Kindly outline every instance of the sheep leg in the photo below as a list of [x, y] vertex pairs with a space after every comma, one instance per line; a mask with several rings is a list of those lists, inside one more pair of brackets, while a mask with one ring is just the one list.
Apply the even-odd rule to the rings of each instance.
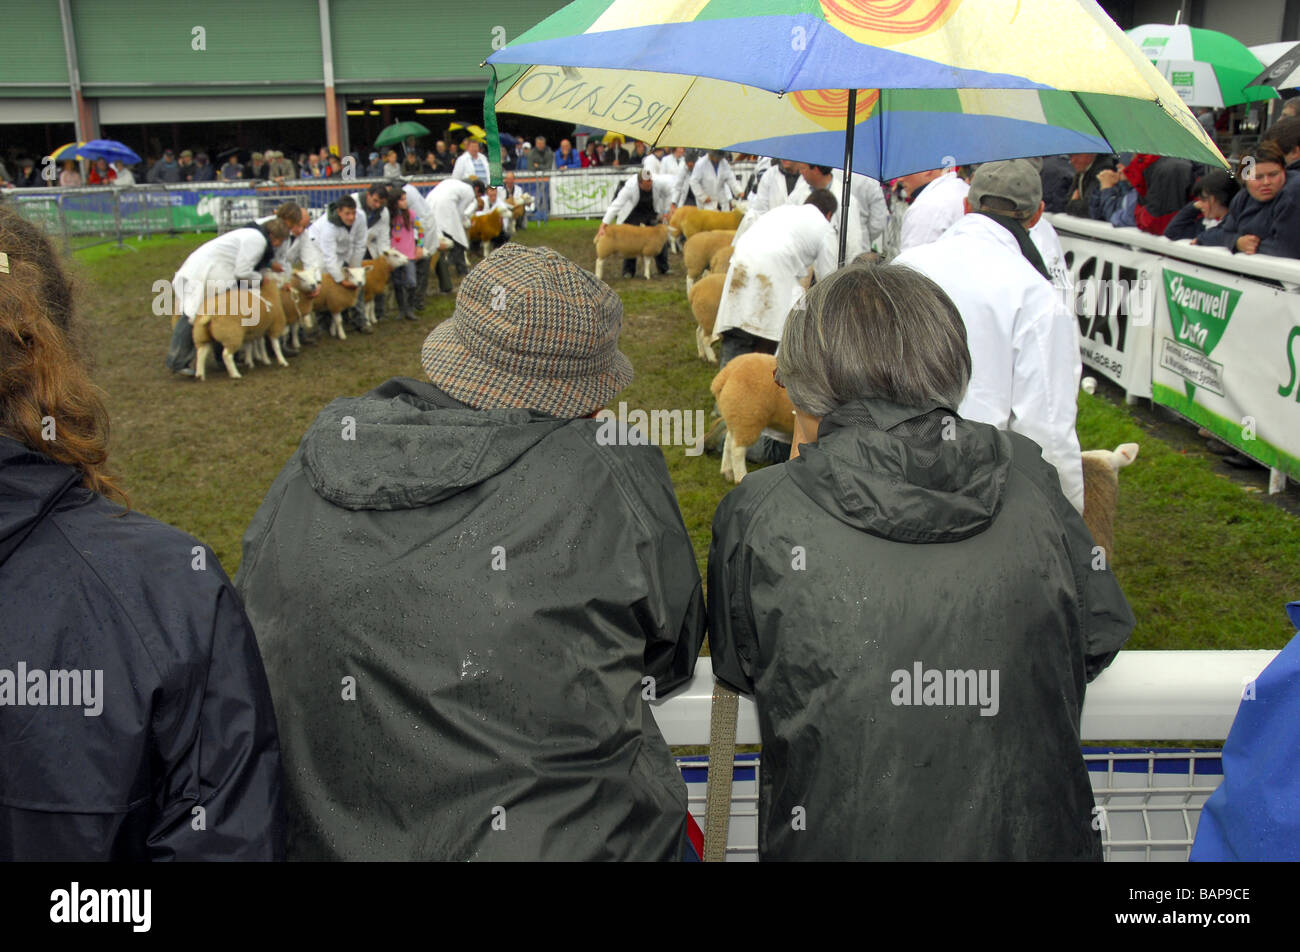
[[211, 342], [198, 345], [195, 367], [195, 375], [198, 380], [204, 380], [207, 361], [212, 349]]
[[282, 367], [287, 367], [288, 363], [284, 356], [279, 337], [271, 337], [271, 348], [274, 353], [276, 363]]
[[688, 272], [686, 279], [686, 292], [689, 300], [690, 293], [694, 283], [692, 276]]
[[595, 275], [598, 280], [603, 280], [603, 269], [604, 259], [599, 257], [596, 260], [595, 271]]
[[346, 333], [343, 325], [342, 312], [332, 314], [332, 327], [331, 331], [334, 336], [341, 340], [346, 340]]
[[485, 258], [489, 255], [491, 248], [490, 241], [484, 239], [481, 243], [481, 250], [483, 258]]
[[642, 259], [644, 263], [645, 271], [645, 278], [647, 281], [651, 280], [651, 269], [653, 260], [653, 256], [647, 256], [643, 255]]
[[272, 362], [267, 350], [266, 341], [265, 337], [260, 337], [254, 343], [254, 348], [258, 361], [264, 365], [269, 366]]
[[725, 436], [722, 454], [721, 467], [720, 471], [723, 478], [729, 481], [733, 481], [733, 472], [731, 448], [733, 441], [733, 436], [729, 427]]
[[234, 355], [230, 348], [226, 348], [223, 353], [222, 357], [229, 375], [232, 379], [240, 379], [241, 375], [236, 366]]
[[[733, 439], [730, 446], [730, 450], [732, 458], [732, 469], [735, 483], [739, 484], [747, 474], [746, 461], [746, 451], [748, 447], [740, 445], [738, 440]], [[731, 436], [730, 429], [727, 436]]]

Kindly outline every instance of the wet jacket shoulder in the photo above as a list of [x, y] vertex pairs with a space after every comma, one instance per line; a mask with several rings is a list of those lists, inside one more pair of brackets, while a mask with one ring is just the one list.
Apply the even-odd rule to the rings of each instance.
[[[597, 419], [562, 420], [522, 410], [467, 409], [425, 382], [398, 377], [363, 397], [337, 399], [322, 412], [269, 492], [244, 537], [244, 558], [236, 580], [264, 652], [285, 750], [290, 859], [676, 859], [685, 825], [685, 789], [647, 703], [690, 679], [704, 633], [700, 576], [661, 453], [655, 446], [603, 445]], [[353, 703], [340, 703], [345, 678], [353, 678]], [[503, 829], [492, 827], [496, 807], [504, 811]]]
[[[823, 419], [817, 443], [805, 446], [801, 458], [751, 474], [723, 500], [715, 516], [708, 570], [710, 648], [717, 677], [755, 697], [764, 747], [760, 789], [760, 854], [767, 859], [1100, 859], [1087, 774], [1079, 749], [1079, 724], [1086, 684], [1108, 665], [1131, 632], [1134, 618], [1110, 571], [1094, 557], [1092, 539], [1034, 442], [937, 408], [920, 413], [876, 402], [865, 403], [876, 422], [864, 426], [853, 404]], [[969, 695], [949, 701], [920, 698], [922, 671], [982, 677], [979, 707]], [[794, 832], [789, 817], [802, 807], [807, 826]]]
[[81, 486], [76, 471], [0, 437], [0, 604], [0, 669], [15, 670], [20, 661], [29, 673], [27, 700], [34, 699], [31, 672], [83, 672], [81, 705], [56, 704], [51, 677], [45, 706], [14, 706], [0, 677], [0, 850], [0, 858], [44, 860], [279, 859], [283, 852], [279, 754], [275, 720], [258, 649], [239, 600], [213, 553], [191, 536], [136, 512], [129, 512]]

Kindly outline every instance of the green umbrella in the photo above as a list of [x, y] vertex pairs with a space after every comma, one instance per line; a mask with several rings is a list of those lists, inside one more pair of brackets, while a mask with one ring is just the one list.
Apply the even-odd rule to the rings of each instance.
[[418, 137], [430, 134], [430, 130], [419, 123], [411, 121], [396, 123], [384, 129], [374, 141], [377, 148], [403, 142], [408, 137]]
[[1166, 77], [1179, 95], [1190, 106], [1222, 108], [1277, 97], [1277, 93], [1269, 86], [1248, 87], [1266, 66], [1241, 42], [1226, 34], [1211, 30], [1178, 25], [1147, 24], [1128, 30], [1127, 35]]

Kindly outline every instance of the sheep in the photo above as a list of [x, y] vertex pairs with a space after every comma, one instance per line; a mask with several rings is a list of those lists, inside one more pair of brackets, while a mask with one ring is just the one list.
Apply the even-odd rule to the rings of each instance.
[[707, 269], [711, 270], [711, 261], [716, 251], [725, 246], [730, 246], [736, 233], [734, 230], [719, 230], [697, 233], [689, 238], [684, 244], [684, 262], [686, 270], [686, 289], [688, 298], [693, 285]]
[[698, 356], [708, 362], [714, 364], [718, 362], [710, 343], [726, 277], [725, 270], [711, 273], [697, 282], [688, 294], [690, 306], [696, 322], [695, 332]]
[[345, 341], [346, 335], [343, 327], [342, 312], [357, 304], [364, 289], [366, 270], [362, 267], [348, 267], [343, 269], [345, 278], [357, 284], [356, 288], [350, 289], [343, 287], [328, 274], [324, 275], [320, 288], [320, 292], [313, 301], [312, 312], [330, 313], [331, 323], [329, 329], [329, 334]]
[[[491, 241], [501, 235], [503, 228], [501, 208], [497, 207], [487, 214], [474, 214], [467, 232], [467, 236], [471, 242], [477, 241], [481, 242], [482, 254], [485, 259], [491, 250]], [[477, 200], [477, 206], [480, 211], [485, 204], [485, 200], [481, 195]]]
[[734, 251], [734, 244], [728, 244], [717, 249], [714, 253], [710, 261], [708, 271], [713, 274], [721, 274], [725, 275], [729, 267]]
[[668, 238], [668, 226], [661, 224], [652, 226], [640, 225], [613, 224], [605, 226], [605, 232], [593, 239], [596, 249], [596, 259], [595, 274], [598, 279], [602, 279], [604, 260], [610, 257], [628, 258], [640, 257], [644, 263], [646, 280], [650, 280], [653, 260], [662, 250]]
[[776, 356], [751, 352], [732, 359], [712, 380], [711, 389], [727, 428], [722, 457], [721, 471], [722, 477], [739, 484], [746, 474], [745, 451], [758, 440], [767, 426], [793, 435], [794, 410], [786, 391], [775, 383], [773, 375], [776, 365]]
[[1118, 471], [1129, 464], [1137, 457], [1140, 446], [1136, 443], [1126, 443], [1118, 446], [1114, 451], [1104, 450], [1085, 451], [1081, 454], [1084, 488], [1084, 503], [1083, 519], [1098, 546], [1103, 549], [1107, 563], [1111, 561], [1114, 545], [1114, 521], [1117, 507], [1118, 489]]
[[[222, 359], [230, 377], [238, 380], [241, 376], [235, 364], [235, 354], [243, 348], [246, 342], [265, 336], [272, 331], [276, 307], [266, 295], [248, 288], [224, 291], [208, 295], [195, 318], [192, 330], [192, 338], [197, 350], [195, 375], [198, 380], [206, 380], [206, 366], [214, 340], [223, 346]], [[277, 335], [272, 341], [277, 361], [286, 366]], [[245, 354], [248, 365], [252, 366], [252, 354]], [[278, 289], [266, 287], [268, 293]]]
[[745, 213], [739, 209], [727, 212], [704, 209], [693, 206], [681, 206], [676, 209], [670, 220], [670, 234], [674, 237], [680, 236], [684, 241], [701, 232], [715, 230], [737, 230]]
[[393, 248], [389, 248], [378, 258], [365, 261], [362, 266], [366, 272], [366, 280], [362, 293], [364, 304], [364, 319], [368, 325], [373, 326], [377, 323], [375, 299], [384, 295], [387, 291], [392, 271], [411, 261], [403, 253]]
[[321, 269], [313, 268], [296, 269], [280, 286], [280, 305], [283, 311], [291, 345], [296, 348], [301, 348], [300, 329], [303, 322], [310, 320], [314, 298], [318, 294], [322, 281]]

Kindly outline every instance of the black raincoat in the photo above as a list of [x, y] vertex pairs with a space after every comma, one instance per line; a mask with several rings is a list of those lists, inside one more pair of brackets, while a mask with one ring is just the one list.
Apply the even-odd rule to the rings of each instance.
[[763, 859], [1100, 859], [1099, 825], [1080, 748], [1079, 723], [1086, 683], [1104, 669], [1129, 635], [1135, 621], [1110, 570], [1094, 568], [1093, 540], [1034, 442], [934, 407], [911, 411], [879, 400], [847, 404], [822, 420], [817, 444], [803, 446], [801, 458], [753, 473], [725, 497], [715, 516], [709, 566], [710, 641], [715, 674], [756, 699], [762, 736], [759, 846]]
[[256, 643], [235, 592], [212, 552], [178, 529], [122, 508], [82, 486], [79, 472], [0, 436], [0, 860], [265, 860], [283, 858], [279, 752], [274, 714]]
[[595, 419], [561, 420], [524, 410], [479, 411], [465, 408], [428, 383], [397, 377], [364, 397], [337, 399], [323, 411], [273, 485], [244, 538], [244, 559], [236, 580], [265, 655], [283, 738], [290, 859], [507, 860], [678, 859], [685, 843], [686, 790], [645, 698], [663, 695], [690, 678], [703, 637], [704, 615], [699, 574], [662, 455], [654, 446], [602, 446]]

